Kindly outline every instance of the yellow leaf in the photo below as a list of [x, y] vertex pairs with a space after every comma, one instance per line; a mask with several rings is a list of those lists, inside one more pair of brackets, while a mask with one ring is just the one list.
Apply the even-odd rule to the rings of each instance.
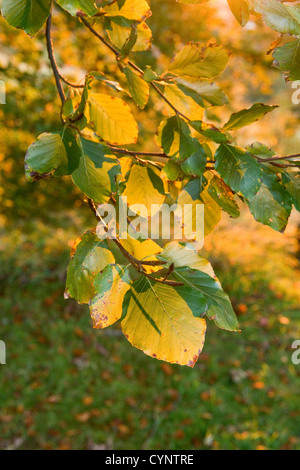
[[211, 265], [206, 259], [202, 258], [196, 250], [187, 247], [182, 245], [175, 241], [172, 241], [164, 246], [164, 249], [162, 253], [162, 258], [166, 259], [174, 263], [174, 266], [177, 267], [189, 266], [190, 268], [199, 270], [207, 274], [213, 278], [215, 278], [215, 274]]
[[[187, 95], [182, 91], [175, 85], [168, 85], [165, 89], [165, 96], [171, 103], [175, 108], [185, 116], [187, 116], [190, 120], [194, 121], [202, 120], [204, 111], [202, 107], [194, 101], [194, 99]], [[173, 110], [167, 105], [166, 105], [171, 114], [174, 114], [174, 110]]]
[[141, 350], [146, 354], [155, 358], [169, 362], [193, 367], [202, 350], [205, 338], [206, 324], [204, 319], [195, 317], [184, 299], [174, 287], [152, 282], [142, 277], [134, 283], [127, 295], [126, 315], [122, 321], [122, 330], [131, 344]]
[[[128, 236], [127, 239], [122, 240], [122, 244], [125, 249], [133, 256], [139, 260], [156, 261], [159, 259], [155, 255], [159, 254], [162, 250], [162, 248], [152, 240], [150, 239], [142, 241], [136, 240]], [[161, 269], [161, 266], [154, 267], [152, 266], [144, 266], [145, 271], [149, 274]]]
[[[148, 25], [144, 22], [137, 25], [137, 31], [138, 35], [137, 40], [135, 44], [132, 49], [132, 52], [146, 51], [151, 47], [152, 41], [152, 32]], [[107, 30], [107, 33], [111, 41], [120, 49], [122, 48], [130, 36], [131, 32], [131, 28], [121, 26], [113, 21], [111, 23], [111, 29]]]
[[[147, 209], [149, 218], [151, 215], [151, 205], [156, 204], [161, 205], [164, 201], [165, 197], [163, 183], [154, 167], [135, 164], [132, 167], [128, 181], [127, 181], [125, 190], [122, 195], [127, 197], [128, 206], [132, 206], [135, 204], [143, 204]], [[146, 214], [140, 214], [143, 216]]]
[[89, 100], [90, 108], [90, 119], [95, 131], [104, 141], [108, 142], [112, 145], [126, 145], [136, 143], [138, 138], [138, 125], [131, 113], [129, 106], [122, 100], [118, 98], [104, 94], [96, 93], [92, 93]]
[[229, 59], [229, 53], [221, 46], [211, 44], [202, 48], [200, 45], [188, 44], [178, 52], [169, 68], [171, 72], [184, 77], [185, 75], [201, 79], [210, 79], [219, 75], [226, 67]]
[[114, 17], [122, 17], [131, 20], [138, 21], [142, 21], [151, 16], [151, 12], [150, 8], [148, 4], [145, 0], [125, 0], [124, 4], [120, 9], [116, 1], [111, 5], [107, 6], [104, 10], [106, 11], [106, 16], [113, 18]]
[[90, 310], [94, 328], [99, 329], [105, 328], [113, 324], [122, 317], [122, 306], [125, 294], [130, 289], [130, 280], [125, 270], [125, 273], [121, 267], [122, 266], [110, 265], [105, 268], [105, 270], [96, 277], [94, 282], [95, 290], [95, 295], [90, 302]]

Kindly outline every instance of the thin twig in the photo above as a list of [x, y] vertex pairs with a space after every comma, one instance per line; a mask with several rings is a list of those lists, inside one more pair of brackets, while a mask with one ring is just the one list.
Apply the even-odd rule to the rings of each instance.
[[108, 147], [109, 148], [115, 153], [131, 156], [157, 157], [169, 159], [170, 157], [164, 153], [160, 152], [150, 152], [136, 151], [132, 151], [127, 149], [115, 147], [113, 146], [107, 145]]
[[63, 105], [66, 99], [65, 95], [60, 79], [60, 77], [57, 64], [55, 59], [51, 34], [51, 24], [52, 16], [50, 12], [46, 25], [46, 34], [47, 48], [50, 62], [56, 83], [56, 86]]
[[[116, 238], [112, 238], [112, 239], [118, 246], [119, 247], [126, 258], [135, 265], [159, 266], [163, 266], [167, 263], [164, 261], [147, 261], [139, 260], [132, 255], [121, 245], [120, 241]], [[98, 213], [93, 201], [90, 199], [88, 199], [88, 203], [90, 207], [98, 221], [99, 221], [103, 224], [105, 231], [109, 230], [107, 226], [100, 215]], [[114, 199], [111, 201], [115, 203]]]
[[115, 57], [119, 57], [120, 54], [119, 54], [118, 50], [113, 47], [109, 42], [105, 40], [105, 38], [100, 35], [89, 23], [85, 18], [84, 16], [86, 16], [80, 11], [78, 12], [77, 13], [77, 17], [79, 17], [87, 28], [107, 47], [117, 56]]
[[73, 88], [82, 89], [86, 86], [82, 85], [78, 85], [74, 84], [69, 81], [59, 72], [59, 76], [62, 81], [69, 86]]
[[263, 158], [256, 156], [254, 157], [259, 161], [263, 162], [267, 162], [269, 163], [274, 161], [287, 160], [291, 160], [294, 158], [299, 158], [300, 156], [300, 154], [293, 154], [295, 155], [280, 156], [276, 156], [268, 158]]

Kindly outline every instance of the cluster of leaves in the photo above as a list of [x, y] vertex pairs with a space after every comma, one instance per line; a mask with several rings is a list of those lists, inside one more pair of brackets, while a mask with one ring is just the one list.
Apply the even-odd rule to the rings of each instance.
[[[292, 157], [279, 157], [267, 146], [257, 142], [245, 148], [238, 147], [234, 132], [262, 118], [276, 107], [258, 103], [234, 113], [221, 128], [204, 120], [205, 108], [227, 104], [227, 97], [214, 81], [226, 68], [230, 53], [213, 42], [206, 44], [187, 44], [177, 53], [163, 74], [159, 74], [149, 66], [142, 71], [129, 57], [132, 53], [146, 51], [151, 47], [152, 33], [146, 21], [152, 13], [146, 0], [117, 0], [100, 2], [76, 0], [9, 1], [2, 0], [2, 13], [10, 25], [22, 29], [33, 37], [47, 21], [46, 33], [49, 56], [62, 102], [62, 129], [56, 132], [44, 133], [29, 147], [26, 157], [26, 175], [30, 181], [70, 175], [75, 185], [82, 191], [98, 219], [96, 205], [109, 202], [116, 203], [117, 196], [126, 196], [128, 205], [139, 204], [201, 204], [205, 205], [204, 229], [207, 236], [220, 221], [222, 209], [235, 219], [240, 215], [238, 200], [246, 203], [256, 220], [279, 231], [284, 231], [293, 205], [299, 210], [299, 184], [297, 176], [288, 169], [297, 164]], [[206, 326], [205, 316], [220, 328], [238, 332], [238, 323], [229, 299], [219, 283], [209, 262], [200, 256], [194, 245], [176, 241], [159, 244], [150, 239], [100, 240], [95, 229], [91, 229], [78, 240], [73, 250], [67, 276], [66, 296], [89, 305], [95, 328], [104, 328], [121, 319], [123, 332], [131, 343], [153, 357], [178, 364], [193, 366], [203, 348]], [[115, 55], [117, 63], [126, 80], [126, 89], [98, 71], [89, 72], [83, 85], [74, 85], [65, 80], [56, 66], [51, 38], [51, 10], [56, 4], [75, 17]], [[156, 142], [162, 151], [154, 153], [139, 152], [126, 147], [137, 143], [139, 135], [138, 123], [124, 99], [130, 97], [141, 110], [148, 105], [150, 91], [157, 93], [164, 102], [170, 116], [161, 122], [157, 131]], [[228, 0], [229, 6], [242, 26], [248, 22], [249, 11], [262, 14], [265, 22], [281, 32], [282, 18], [276, 22], [276, 6], [289, 9], [284, 17], [291, 28], [297, 22], [298, 6], [287, 7], [274, 0], [261, 2]], [[95, 92], [95, 81], [108, 88], [106, 93]], [[204, 0], [179, 0], [186, 4], [200, 4]], [[63, 83], [68, 86], [68, 96], [64, 92]], [[284, 31], [296, 35], [295, 29]], [[289, 21], [288, 12], [294, 19]]]
[[[271, 45], [268, 53], [272, 53], [275, 60], [274, 64], [279, 70], [283, 72], [287, 80], [296, 80], [300, 79], [300, 54], [299, 50], [300, 40], [300, 8], [297, 1], [290, 4], [290, 0], [285, 1], [273, 0], [228, 0], [228, 3], [234, 15], [240, 24], [244, 26], [248, 23], [251, 13], [255, 15], [261, 15], [264, 22], [269, 27], [281, 35]], [[282, 42], [286, 42], [283, 46], [277, 47]], [[192, 1], [188, 3], [197, 3]]]

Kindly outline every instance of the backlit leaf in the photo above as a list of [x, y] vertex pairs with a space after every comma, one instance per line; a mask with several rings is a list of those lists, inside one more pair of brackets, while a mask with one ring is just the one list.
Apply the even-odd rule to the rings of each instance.
[[243, 26], [244, 26], [248, 23], [249, 17], [249, 6], [247, 2], [247, 0], [227, 0], [229, 6], [232, 12], [239, 23]]
[[[182, 365], [193, 367], [202, 350], [205, 338], [206, 324], [204, 319], [194, 316], [198, 312], [193, 312], [186, 301], [174, 287], [160, 284], [141, 277], [132, 286], [126, 295], [122, 323], [122, 330], [131, 344], [140, 349], [146, 354], [161, 360]], [[199, 302], [199, 314], [203, 313], [203, 304]], [[197, 300], [194, 299], [193, 307]]]
[[[203, 116], [203, 109], [195, 99], [187, 94], [176, 85], [167, 85], [164, 92], [165, 96], [172, 105], [180, 112], [189, 119], [194, 120], [201, 120]], [[166, 104], [167, 109], [169, 110], [171, 114], [174, 114], [174, 110], [172, 109]]]
[[200, 81], [197, 79], [189, 77], [182, 78], [178, 77], [176, 80], [177, 85], [182, 92], [193, 99], [198, 104], [203, 107], [217, 106], [221, 106], [228, 103], [228, 99], [223, 91], [219, 88], [217, 84], [210, 82], [206, 80]]
[[[186, 213], [184, 219], [184, 231], [186, 238], [193, 239], [197, 238], [198, 241], [203, 241], [203, 237], [209, 235], [219, 223], [221, 219], [221, 208], [208, 193], [207, 189], [203, 190], [200, 178], [196, 178], [192, 180], [183, 188], [178, 197], [177, 202], [183, 209], [185, 205], [191, 205], [193, 210]], [[204, 223], [197, 227], [196, 224], [196, 209], [198, 205], [202, 205], [204, 209]]]
[[270, 106], [259, 103], [257, 103], [247, 109], [244, 109], [231, 115], [229, 121], [224, 125], [223, 130], [236, 130], [251, 124], [260, 119], [266, 114], [270, 112], [278, 106]]
[[124, 101], [119, 98], [99, 93], [92, 93], [89, 98], [90, 112], [90, 119], [95, 131], [103, 140], [108, 142], [113, 145], [126, 145], [136, 143], [138, 138], [138, 125], [131, 113], [129, 106]]
[[63, 8], [71, 14], [71, 15], [76, 16], [76, 13], [81, 10], [82, 11], [88, 15], [93, 16], [97, 11], [94, 0], [56, 0], [56, 4], [57, 3]]
[[88, 303], [95, 294], [94, 280], [98, 273], [104, 270], [107, 265], [115, 262], [115, 258], [109, 249], [106, 240], [99, 240], [96, 231], [92, 230], [85, 233], [81, 239], [77, 240], [76, 245], [71, 254], [71, 259], [68, 267], [66, 287], [65, 298], [74, 297], [78, 303]]
[[296, 15], [297, 7], [289, 6], [282, 3], [276, 0], [265, 0], [258, 5], [258, 10], [262, 15], [265, 22], [269, 27], [281, 33], [300, 34], [300, 30], [299, 13], [298, 16], [298, 20]]
[[[152, 32], [148, 25], [144, 21], [136, 26], [137, 34], [137, 39], [135, 44], [132, 49], [132, 52], [146, 51], [151, 47], [152, 41]], [[112, 19], [110, 26], [107, 30], [108, 35], [113, 44], [117, 46], [120, 50], [122, 48], [130, 36], [131, 28], [129, 27], [121, 26]]]
[[151, 205], [156, 204], [160, 205], [164, 202], [165, 196], [163, 184], [159, 176], [159, 172], [154, 167], [137, 164], [134, 164], [131, 169], [129, 177], [123, 195], [127, 197], [128, 205], [131, 206], [134, 204], [143, 204], [147, 210], [150, 217], [151, 214]]
[[157, 134], [157, 143], [167, 155], [179, 161], [184, 160], [192, 155], [196, 151], [194, 139], [192, 138], [188, 124], [184, 120], [178, 116], [173, 116], [161, 122]]
[[125, 67], [124, 72], [127, 79], [128, 88], [131, 96], [137, 105], [142, 109], [144, 109], [149, 99], [150, 91], [148, 83], [142, 78], [140, 74], [133, 70], [129, 67]]
[[115, 184], [115, 176], [120, 173], [121, 169], [115, 156], [112, 155], [107, 148], [100, 144], [81, 138], [81, 154], [78, 168], [73, 172], [72, 177], [74, 182], [81, 190], [84, 194], [90, 198], [97, 204], [106, 203], [110, 197]]
[[41, 29], [50, 13], [51, 4], [51, 0], [2, 0], [1, 7], [1, 12], [3, 16], [11, 26], [24, 30], [28, 35], [33, 36]]
[[214, 45], [210, 45], [202, 47], [192, 44], [188, 44], [176, 55], [169, 69], [169, 71], [177, 75], [194, 77], [200, 79], [211, 79], [219, 75], [226, 67], [229, 59], [229, 54], [222, 46]]
[[114, 264], [107, 266], [104, 270], [97, 275], [94, 281], [95, 295], [89, 303], [91, 316], [93, 321], [93, 327], [97, 329], [103, 329], [113, 324], [121, 318], [122, 314], [122, 306], [125, 294], [130, 289], [130, 278], [127, 271], [124, 271], [122, 267]]
[[180, 244], [176, 241], [172, 241], [164, 246], [163, 250], [159, 256], [162, 259], [167, 260], [171, 263], [174, 263], [175, 268], [183, 267], [187, 266], [193, 269], [199, 270], [207, 274], [212, 277], [216, 277], [215, 276], [213, 269], [210, 263], [206, 259], [202, 258], [196, 250], [190, 248]]
[[289, 42], [280, 47], [276, 48], [273, 53], [274, 60], [274, 65], [281, 71], [285, 73], [285, 74], [289, 80], [300, 80], [300, 39], [294, 39], [293, 41]]
[[151, 14], [150, 8], [146, 0], [125, 0], [123, 5], [120, 9], [116, 2], [115, 2], [108, 6], [104, 8], [108, 17], [116, 17], [120, 16], [125, 18], [129, 20], [133, 20], [141, 22], [148, 18]]
[[215, 175], [212, 179], [209, 184], [208, 191], [209, 195], [213, 198], [218, 205], [232, 217], [235, 218], [239, 217], [240, 211], [238, 206], [235, 200], [232, 192], [230, 188], [226, 185], [222, 179]]

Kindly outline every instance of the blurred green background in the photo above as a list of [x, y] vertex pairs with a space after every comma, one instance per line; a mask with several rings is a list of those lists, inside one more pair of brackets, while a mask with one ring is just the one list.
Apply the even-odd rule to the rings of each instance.
[[[81, 197], [68, 178], [30, 184], [25, 180], [23, 160], [27, 148], [40, 132], [59, 129], [59, 103], [48, 63], [43, 30], [34, 41], [11, 28], [0, 17], [0, 79], [6, 82], [7, 104], [0, 107], [0, 337], [7, 345], [7, 365], [0, 367], [0, 449], [300, 449], [300, 366], [291, 362], [291, 343], [300, 337], [299, 216], [294, 213], [286, 233], [282, 235], [256, 223], [247, 211], [236, 221], [224, 216], [221, 224], [206, 241], [203, 253], [212, 263], [238, 314], [242, 333], [234, 334], [218, 330], [210, 322], [203, 352], [194, 369], [159, 362], [132, 348], [117, 326], [103, 331], [93, 330], [88, 308], [62, 298], [70, 249], [77, 237], [95, 224]], [[241, 29], [222, 0], [195, 7], [187, 7], [170, 0], [151, 0], [153, 15], [149, 22], [154, 34], [153, 54], [135, 54], [135, 60], [143, 67], [150, 63], [158, 72], [184, 43], [192, 40], [205, 42], [213, 37], [233, 51], [229, 67], [219, 82], [230, 98], [231, 105], [208, 111], [210, 120], [225, 121], [231, 112], [258, 101], [280, 105], [280, 109], [240, 133], [240, 144], [260, 140], [282, 153], [298, 152], [300, 143], [299, 118], [300, 108], [291, 103], [292, 91], [279, 72], [271, 67], [272, 58], [264, 53], [275, 36], [258, 20]], [[62, 12], [54, 13], [54, 42], [58, 62], [64, 74], [73, 80], [81, 81], [86, 71], [98, 69], [120, 80], [114, 60], [82, 27]], [[160, 117], [167, 112], [154, 95], [145, 112], [133, 111], [141, 123], [141, 149], [156, 149], [153, 136]]]

